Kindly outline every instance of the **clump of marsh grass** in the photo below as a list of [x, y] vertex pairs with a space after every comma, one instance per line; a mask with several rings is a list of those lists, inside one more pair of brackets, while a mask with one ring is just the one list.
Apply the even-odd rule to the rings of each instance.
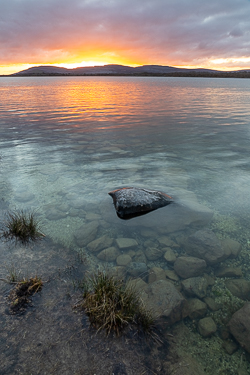
[[15, 288], [10, 292], [9, 299], [11, 302], [10, 308], [13, 313], [16, 313], [23, 309], [28, 305], [30, 301], [30, 297], [41, 290], [43, 285], [42, 279], [36, 276], [34, 277], [30, 277], [29, 279], [25, 278], [21, 281], [17, 282]]
[[28, 213], [21, 210], [19, 211], [11, 211], [6, 214], [6, 219], [4, 224], [4, 228], [2, 231], [1, 237], [8, 239], [14, 239], [21, 242], [21, 243], [25, 244], [29, 242], [38, 240], [45, 236], [40, 230], [39, 225], [40, 225], [33, 212]]
[[21, 271], [17, 269], [14, 265], [12, 265], [9, 267], [6, 266], [8, 273], [8, 275], [6, 281], [10, 283], [15, 283], [19, 281], [21, 277], [21, 275], [20, 277]]
[[136, 326], [141, 331], [146, 334], [151, 334], [153, 331], [155, 320], [151, 312], [144, 307], [135, 289], [125, 284], [122, 280], [116, 279], [112, 276], [108, 276], [105, 272], [98, 272], [90, 277], [86, 278], [77, 285], [83, 289], [83, 301], [81, 305], [84, 309], [86, 314], [89, 318], [90, 324], [99, 330], [104, 329], [108, 336], [112, 330], [118, 335], [127, 327]]

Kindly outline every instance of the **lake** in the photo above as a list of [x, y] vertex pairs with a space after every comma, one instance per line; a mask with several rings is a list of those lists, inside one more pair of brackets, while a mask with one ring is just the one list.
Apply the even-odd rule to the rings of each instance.
[[[241, 308], [250, 297], [250, 283], [244, 296], [237, 296], [228, 283], [239, 279], [250, 282], [250, 90], [249, 81], [244, 79], [174, 78], [166, 77], [2, 77], [0, 81], [0, 219], [3, 226], [7, 212], [18, 210], [34, 212], [39, 219], [45, 239], [27, 246], [2, 239], [0, 243], [1, 278], [7, 280], [12, 272], [25, 278], [37, 275], [46, 281], [41, 293], [36, 293], [28, 307], [19, 314], [11, 314], [9, 296], [12, 286], [4, 281], [0, 282], [1, 304], [1, 374], [165, 374], [179, 370], [168, 358], [169, 353], [173, 353], [185, 363], [194, 360], [206, 374], [250, 374], [249, 356], [231, 336], [227, 325], [234, 313]], [[132, 335], [118, 338], [102, 336], [91, 329], [84, 313], [73, 309], [82, 294], [75, 287], [77, 280], [98, 270], [133, 280], [146, 288], [164, 276], [187, 301], [198, 299], [206, 304], [205, 312], [194, 315], [187, 311], [171, 325], [158, 322], [164, 344], [146, 342]], [[122, 221], [116, 214], [109, 192], [122, 187], [133, 187], [157, 190], [172, 195], [174, 203], [145, 215]], [[185, 271], [177, 271], [176, 258], [191, 257], [206, 259], [206, 269], [199, 275], [206, 283], [203, 295], [185, 290]], [[218, 247], [230, 240], [235, 252], [225, 254], [213, 261], [192, 250], [192, 239], [198, 231], [211, 235]], [[199, 321], [205, 317], [213, 318], [217, 331], [207, 338], [199, 331]], [[232, 353], [224, 347], [232, 343], [236, 346]], [[226, 267], [231, 269], [231, 274], [225, 272]], [[186, 245], [191, 240], [191, 250]]]

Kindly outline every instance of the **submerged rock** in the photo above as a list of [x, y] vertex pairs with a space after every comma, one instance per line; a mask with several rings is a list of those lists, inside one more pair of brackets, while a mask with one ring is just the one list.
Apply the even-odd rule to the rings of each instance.
[[208, 229], [204, 229], [196, 232], [185, 240], [184, 245], [186, 252], [190, 255], [194, 257], [200, 258], [205, 260], [208, 265], [213, 265], [222, 261], [226, 259], [230, 255], [225, 252], [220, 240], [217, 237], [212, 230]]
[[204, 337], [209, 337], [216, 332], [217, 328], [215, 323], [213, 319], [210, 317], [206, 317], [202, 319], [201, 319], [198, 324], [198, 329], [200, 334]]
[[128, 219], [137, 216], [145, 214], [149, 212], [165, 206], [173, 202], [173, 198], [164, 193], [157, 191], [131, 187], [127, 187], [119, 189], [107, 193], [113, 198], [113, 202], [118, 216], [122, 219]]
[[197, 298], [192, 298], [188, 299], [184, 307], [183, 312], [183, 316], [184, 318], [188, 316], [189, 316], [190, 319], [195, 319], [203, 317], [206, 314], [207, 310], [207, 306], [204, 302]]
[[226, 286], [233, 295], [243, 300], [250, 300], [250, 281], [246, 280], [241, 278], [242, 279], [229, 279], [225, 281], [225, 284]]
[[99, 224], [97, 221], [93, 221], [83, 225], [79, 228], [76, 231], [74, 235], [75, 240], [77, 245], [80, 247], [84, 247], [86, 246], [96, 238], [97, 231], [98, 231]]
[[241, 309], [234, 313], [229, 323], [229, 327], [230, 331], [234, 337], [247, 352], [250, 353], [250, 304], [248, 301]]
[[208, 284], [206, 278], [202, 277], [193, 277], [191, 278], [190, 278], [183, 280], [181, 284], [182, 286], [183, 291], [189, 296], [193, 297], [204, 298], [206, 295]]
[[116, 239], [116, 243], [120, 250], [123, 250], [136, 247], [138, 246], [138, 244], [136, 240], [132, 238], [125, 238], [121, 237]]
[[150, 284], [143, 291], [141, 297], [145, 305], [148, 309], [153, 311], [156, 316], [163, 318], [168, 324], [172, 324], [182, 319], [182, 310], [184, 305], [185, 299], [181, 294], [170, 281], [164, 280], [157, 280]]
[[177, 259], [174, 264], [174, 269], [177, 274], [181, 277], [185, 279], [192, 278], [192, 277], [201, 276], [204, 272], [206, 268], [206, 261], [202, 259], [194, 257], [183, 257], [185, 256], [177, 258]]

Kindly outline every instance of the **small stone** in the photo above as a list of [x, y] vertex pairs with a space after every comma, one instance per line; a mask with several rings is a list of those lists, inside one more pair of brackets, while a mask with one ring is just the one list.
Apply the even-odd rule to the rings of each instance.
[[196, 232], [185, 240], [183, 244], [188, 254], [195, 257], [203, 259], [208, 263], [206, 264], [212, 265], [216, 264], [226, 259], [229, 256], [225, 252], [221, 242], [214, 233], [214, 232], [208, 229], [203, 229], [205, 230], [200, 230]]
[[150, 228], [145, 229], [147, 228], [141, 230], [141, 236], [146, 237], [147, 237], [151, 238], [155, 236], [155, 232], [152, 230], [148, 229]]
[[114, 240], [106, 235], [102, 235], [104, 236], [98, 238], [95, 240], [91, 242], [87, 245], [89, 251], [94, 252], [98, 252], [102, 250], [111, 246]]
[[55, 208], [51, 208], [46, 211], [46, 218], [49, 220], [53, 221], [62, 219], [66, 217], [67, 217], [67, 213], [64, 212]]
[[238, 345], [234, 342], [230, 340], [228, 340], [223, 342], [222, 346], [229, 355], [231, 355], [237, 351], [238, 349]]
[[172, 247], [170, 246], [174, 245], [174, 241], [172, 241], [169, 237], [165, 236], [160, 236], [162, 237], [157, 238], [160, 244], [161, 244], [167, 247]]
[[229, 328], [231, 333], [237, 341], [243, 348], [245, 350], [249, 353], [250, 353], [250, 302], [247, 302], [242, 308], [234, 313], [230, 321], [229, 322]]
[[171, 280], [174, 281], [179, 281], [179, 276], [174, 272], [176, 271], [170, 270], [165, 270], [166, 277]]
[[207, 283], [206, 279], [203, 277], [192, 277], [194, 278], [190, 278], [183, 280], [181, 284], [184, 291], [187, 295], [200, 298], [204, 298], [206, 296], [207, 286], [208, 286]]
[[205, 280], [206, 279], [208, 286], [213, 286], [215, 283], [215, 279], [214, 277], [210, 275], [205, 273], [204, 276]]
[[231, 334], [228, 328], [224, 326], [222, 326], [221, 328], [220, 326], [219, 334], [220, 338], [225, 341], [225, 340], [229, 340], [231, 338]]
[[233, 295], [243, 300], [250, 300], [250, 281], [243, 279], [229, 279], [225, 281], [225, 284], [226, 286]]
[[242, 277], [242, 273], [241, 268], [237, 267], [221, 267], [217, 269], [216, 268], [215, 275], [218, 277]]
[[154, 241], [151, 239], [149, 239], [145, 241], [144, 244], [143, 244], [145, 248], [151, 247], [154, 248], [158, 248], [158, 241]]
[[131, 264], [132, 258], [127, 254], [123, 254], [119, 255], [116, 259], [116, 262], [118, 266], [127, 266], [130, 262]]
[[182, 311], [185, 301], [184, 297], [179, 292], [171, 282], [166, 280], [159, 280], [148, 285], [148, 287], [144, 290], [145, 292], [142, 297], [143, 302], [148, 309], [154, 311], [155, 316], [163, 317], [167, 324], [172, 324], [177, 321], [182, 319]]
[[188, 299], [184, 309], [183, 312], [183, 317], [185, 317], [189, 316], [191, 320], [192, 319], [195, 319], [203, 317], [206, 313], [207, 311], [207, 307], [206, 303], [205, 303], [200, 300], [196, 298], [190, 298], [192, 299]]
[[23, 191], [16, 194], [15, 199], [16, 200], [20, 202], [27, 202], [33, 200], [35, 197], [36, 196], [32, 193], [26, 190]]
[[69, 212], [69, 216], [72, 217], [77, 217], [79, 214], [79, 210], [74, 208], [71, 208]]
[[214, 299], [210, 297], [206, 297], [205, 299], [204, 297], [204, 301], [207, 305], [210, 310], [214, 311], [218, 311], [221, 307], [218, 303], [216, 303]]
[[238, 242], [229, 238], [222, 241], [222, 245], [224, 249], [228, 249], [228, 250], [230, 254], [230, 258], [237, 258], [242, 248], [241, 244]]
[[115, 277], [117, 279], [124, 279], [126, 272], [126, 268], [122, 266], [115, 266], [117, 267], [112, 267], [109, 271], [109, 275]]
[[127, 252], [128, 256], [129, 254], [132, 259], [135, 255], [137, 253], [133, 250], [128, 250]]
[[204, 272], [207, 266], [205, 260], [194, 257], [178, 257], [174, 264], [174, 269], [177, 274], [181, 277], [186, 279], [192, 277], [201, 276]]
[[198, 329], [200, 334], [204, 337], [209, 337], [216, 332], [217, 328], [215, 323], [213, 319], [210, 317], [206, 317], [202, 319], [201, 319], [198, 324]]
[[129, 266], [127, 271], [130, 276], [135, 277], [143, 277], [143, 278], [147, 276], [147, 271], [148, 269], [146, 264], [145, 263], [137, 262], [131, 262]]
[[76, 242], [79, 247], [83, 247], [94, 240], [96, 236], [99, 225], [97, 221], [94, 221], [87, 224], [82, 225], [81, 227], [77, 229], [74, 235], [75, 239]]
[[149, 283], [153, 283], [154, 281], [161, 280], [166, 280], [166, 275], [165, 270], [159, 267], [152, 267], [149, 271], [148, 281]]
[[163, 254], [161, 249], [157, 248], [148, 248], [145, 250], [145, 254], [148, 260], [153, 261], [159, 259], [162, 255]]
[[86, 220], [90, 221], [99, 220], [101, 219], [101, 215], [93, 213], [87, 213], [86, 216]]
[[97, 256], [97, 258], [107, 262], [111, 262], [115, 261], [115, 260], [119, 255], [119, 250], [117, 248], [113, 247], [109, 247], [109, 248], [102, 250]]
[[132, 248], [138, 246], [138, 244], [136, 240], [131, 238], [118, 238], [117, 237], [116, 242], [119, 248], [120, 249], [122, 250]]
[[137, 279], [132, 279], [128, 281], [127, 285], [130, 289], [130, 287], [134, 290], [139, 291], [139, 292], [147, 287], [148, 285], [144, 280], [140, 278], [135, 278]]
[[164, 256], [165, 260], [169, 263], [174, 263], [176, 260], [176, 256], [174, 252], [170, 247], [167, 247], [163, 249], [165, 252]]
[[147, 259], [143, 251], [142, 250], [138, 250], [140, 251], [137, 251], [133, 258], [133, 261], [136, 262], [143, 263], [147, 263]]

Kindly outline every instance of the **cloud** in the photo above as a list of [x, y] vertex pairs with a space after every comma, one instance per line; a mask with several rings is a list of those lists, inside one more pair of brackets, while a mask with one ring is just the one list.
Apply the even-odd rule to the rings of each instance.
[[245, 0], [212, 0], [205, 2], [198, 0], [95, 0], [45, 0], [41, 1], [29, 0], [1, 0], [0, 29], [0, 64], [17, 63], [45, 63], [78, 59], [84, 59], [88, 56], [93, 60], [94, 55], [122, 57], [137, 63], [155, 63], [167, 65], [206, 65], [210, 60], [245, 57], [250, 56], [250, 2]]

